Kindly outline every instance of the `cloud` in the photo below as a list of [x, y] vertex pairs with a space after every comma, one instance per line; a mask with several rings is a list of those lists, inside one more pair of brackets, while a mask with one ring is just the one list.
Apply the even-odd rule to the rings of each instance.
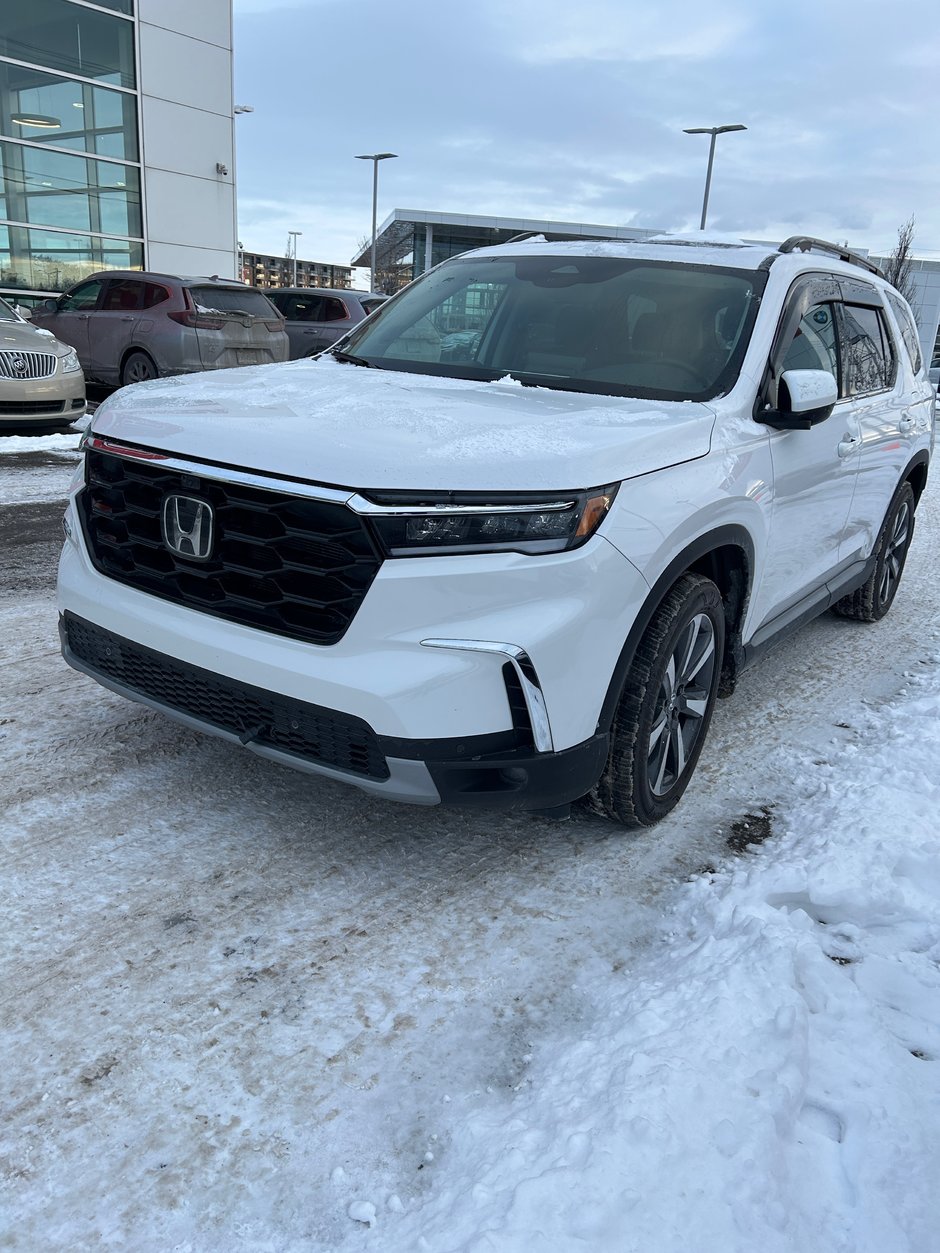
[[546, 64], [575, 60], [628, 63], [652, 60], [703, 60], [716, 56], [741, 42], [753, 22], [749, 11], [739, 4], [714, 3], [704, 6], [696, 0], [662, 0], [658, 5], [624, 4], [622, 0], [582, 0], [575, 6], [546, 5], [543, 0], [516, 0], [509, 6], [501, 0], [490, 0], [488, 7], [490, 18], [523, 60]]

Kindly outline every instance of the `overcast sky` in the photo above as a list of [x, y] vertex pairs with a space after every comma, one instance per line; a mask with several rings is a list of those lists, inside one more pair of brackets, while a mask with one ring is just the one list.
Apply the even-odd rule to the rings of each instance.
[[743, 123], [749, 130], [719, 137], [708, 217], [712, 229], [771, 240], [804, 232], [886, 253], [895, 244], [899, 224], [915, 216], [915, 253], [940, 260], [940, 15], [936, 0], [710, 0], [576, 0], [235, 0], [235, 98], [256, 111], [237, 118], [239, 233], [246, 249], [283, 254], [289, 229], [300, 230], [299, 257], [346, 265], [371, 227], [371, 164], [354, 160], [354, 154], [393, 151], [400, 157], [380, 165], [378, 222], [397, 207], [683, 230], [698, 229], [709, 137], [683, 135], [683, 127]]

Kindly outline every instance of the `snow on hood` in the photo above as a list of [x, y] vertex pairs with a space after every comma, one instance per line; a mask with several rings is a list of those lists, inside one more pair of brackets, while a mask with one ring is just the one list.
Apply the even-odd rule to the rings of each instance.
[[668, 403], [523, 387], [515, 381], [479, 382], [363, 368], [322, 359], [156, 380], [119, 390], [99, 408], [92, 426], [96, 433], [187, 456], [339, 486], [433, 490], [551, 490], [593, 486], [624, 479], [706, 455], [715, 415], [708, 406], [691, 402]]

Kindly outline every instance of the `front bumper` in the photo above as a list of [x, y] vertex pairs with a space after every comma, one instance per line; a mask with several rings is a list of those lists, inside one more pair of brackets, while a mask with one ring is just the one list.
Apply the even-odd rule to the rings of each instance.
[[478, 808], [540, 810], [556, 809], [586, 793], [598, 778], [607, 756], [608, 736], [595, 734], [588, 742], [558, 753], [506, 747], [496, 750], [494, 736], [434, 741], [410, 741], [377, 736], [363, 721], [234, 682], [172, 660], [67, 613], [58, 620], [62, 650], [67, 663], [119, 694], [166, 714], [188, 726], [240, 744], [265, 758], [344, 782], [387, 799], [422, 805], [444, 803]]
[[68, 424], [84, 414], [86, 408], [84, 375], [78, 370], [64, 375], [57, 369], [56, 373], [44, 379], [23, 380], [0, 378], [0, 429], [33, 425]]
[[[59, 610], [109, 637], [120, 654], [135, 652], [131, 674], [105, 666], [99, 651], [79, 651], [66, 637], [65, 658], [114, 690], [289, 764], [350, 782], [378, 795], [422, 804], [445, 802], [507, 808], [546, 809], [563, 804], [591, 788], [606, 759], [606, 736], [598, 734], [598, 719], [623, 643], [649, 589], [634, 567], [599, 535], [577, 550], [535, 558], [509, 553], [389, 560], [382, 565], [343, 638], [330, 646], [312, 644], [210, 616], [131, 588], [97, 572], [86, 551], [74, 503], [70, 503], [59, 573]], [[305, 727], [322, 718], [362, 726], [375, 742], [381, 775], [321, 750], [316, 727], [313, 747], [290, 740], [290, 722]], [[186, 702], [195, 674], [206, 691], [222, 685], [221, 704], [249, 702], [234, 723], [216, 716], [214, 699], [194, 709]], [[155, 684], [140, 682], [139, 664], [171, 672]]]

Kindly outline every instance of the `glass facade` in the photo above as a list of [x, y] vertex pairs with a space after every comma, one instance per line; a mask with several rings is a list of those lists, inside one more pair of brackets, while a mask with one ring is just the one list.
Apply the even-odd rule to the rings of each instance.
[[96, 9], [76, 0], [2, 0], [3, 18], [0, 28], [0, 285], [6, 290], [58, 291], [98, 269], [144, 266], [133, 0], [96, 0]]

